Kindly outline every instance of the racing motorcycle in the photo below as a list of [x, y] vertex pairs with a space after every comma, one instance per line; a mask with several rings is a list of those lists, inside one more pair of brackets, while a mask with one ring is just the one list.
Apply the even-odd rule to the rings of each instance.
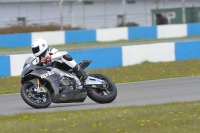
[[[57, 67], [59, 62], [50, 62], [46, 65], [42, 66], [33, 65], [34, 57], [28, 57], [25, 62], [23, 68], [21, 75], [21, 85], [22, 83], [21, 92], [21, 96], [24, 101], [30, 106], [37, 109], [42, 108], [46, 108], [52, 103], [65, 103], [80, 102], [84, 102], [87, 96], [94, 101], [101, 104], [105, 103], [109, 103], [115, 100], [117, 93], [117, 89], [114, 83], [107, 77], [101, 74], [89, 74], [89, 75], [85, 82], [80, 80], [80, 75], [74, 73], [72, 69], [68, 68], [69, 69], [61, 69]], [[79, 63], [80, 67], [84, 70], [92, 61], [90, 60], [84, 60]]]

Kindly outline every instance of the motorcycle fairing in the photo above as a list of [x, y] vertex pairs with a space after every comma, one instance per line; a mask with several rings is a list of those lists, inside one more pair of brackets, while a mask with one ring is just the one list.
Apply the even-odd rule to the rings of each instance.
[[33, 75], [40, 78], [45, 80], [49, 82], [50, 83], [52, 83], [60, 79], [61, 76], [60, 75], [53, 72], [41, 69], [42, 70], [36, 70], [31, 72], [30, 75]]
[[[53, 95], [51, 96], [53, 97], [52, 102], [57, 103], [63, 103], [78, 102], [82, 102], [86, 99], [87, 95], [87, 92], [85, 91], [75, 90], [71, 90], [67, 92], [62, 93], [62, 91], [60, 94], [59, 90], [60, 84], [60, 79], [61, 75], [58, 74], [51, 71], [44, 70], [40, 69], [42, 70], [36, 70], [30, 73], [29, 75], [33, 75], [35, 76], [43, 79], [49, 83], [50, 83], [51, 86], [54, 91]], [[34, 81], [31, 81], [31, 83], [34, 83]]]
[[84, 102], [87, 96], [87, 91], [85, 90], [86, 91], [80, 90], [70, 90], [70, 91], [62, 93], [59, 93], [58, 96], [58, 100], [57, 98], [55, 102], [54, 100], [54, 103], [63, 103], [78, 102]]

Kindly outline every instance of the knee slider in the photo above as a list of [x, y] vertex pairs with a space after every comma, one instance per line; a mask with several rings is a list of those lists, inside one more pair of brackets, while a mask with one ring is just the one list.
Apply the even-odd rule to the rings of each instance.
[[68, 61], [72, 61], [73, 60], [71, 56], [67, 54], [62, 56], [64, 57], [63, 58]]

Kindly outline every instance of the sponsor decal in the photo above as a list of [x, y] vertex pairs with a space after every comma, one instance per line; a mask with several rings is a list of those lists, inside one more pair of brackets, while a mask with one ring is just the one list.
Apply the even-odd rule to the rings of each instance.
[[54, 72], [52, 71], [47, 71], [47, 72], [39, 76], [42, 78], [45, 78], [54, 74]]
[[27, 64], [25, 67], [26, 69], [30, 67], [30, 64]]

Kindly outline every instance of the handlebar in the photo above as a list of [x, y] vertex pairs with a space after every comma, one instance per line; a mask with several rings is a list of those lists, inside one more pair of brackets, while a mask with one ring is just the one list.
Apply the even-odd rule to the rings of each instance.
[[35, 70], [42, 69], [50, 71], [51, 69], [52, 68], [47, 68], [51, 66], [53, 62], [50, 62], [45, 65], [43, 66], [36, 66], [34, 65], [33, 67]]

